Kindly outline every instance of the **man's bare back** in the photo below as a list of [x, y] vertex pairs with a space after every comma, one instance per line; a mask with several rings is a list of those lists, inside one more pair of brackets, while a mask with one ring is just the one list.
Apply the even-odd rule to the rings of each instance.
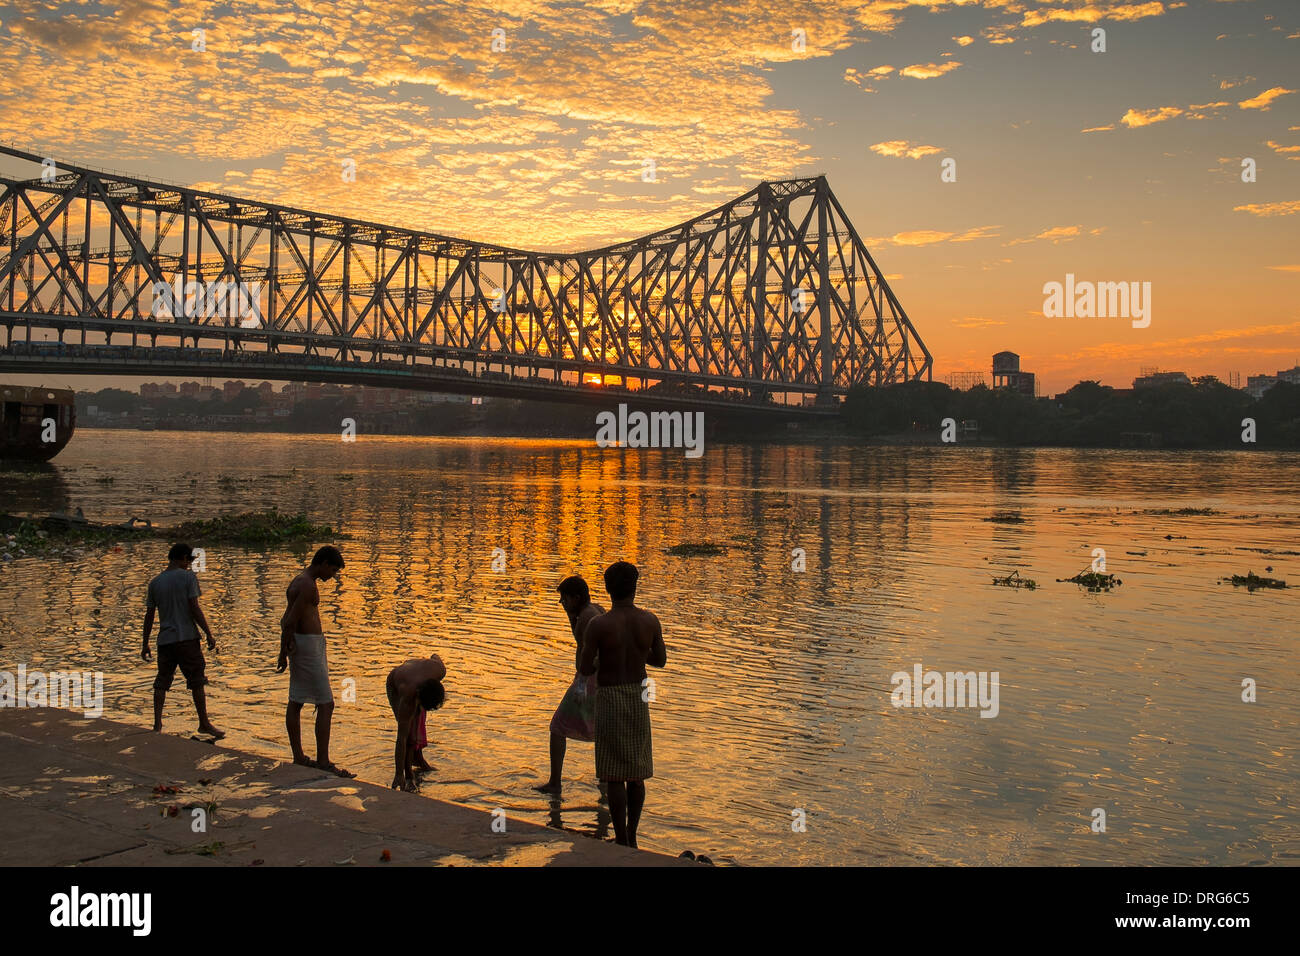
[[291, 583], [286, 592], [287, 608], [281, 627], [291, 633], [308, 634], [324, 634], [319, 614], [319, 591], [316, 579], [303, 570]]
[[660, 622], [654, 614], [630, 603], [624, 604], [616, 601], [610, 611], [592, 619], [583, 636], [582, 657], [579, 668], [580, 674], [596, 673], [598, 686], [610, 686], [624, 684], [641, 684], [647, 677], [646, 666], [663, 667], [666, 663], [666, 653]]
[[413, 698], [418, 692], [420, 686], [431, 680], [443, 681], [447, 673], [445, 665], [436, 654], [428, 658], [411, 659], [393, 669], [388, 676], [388, 681], [392, 686], [398, 699]]

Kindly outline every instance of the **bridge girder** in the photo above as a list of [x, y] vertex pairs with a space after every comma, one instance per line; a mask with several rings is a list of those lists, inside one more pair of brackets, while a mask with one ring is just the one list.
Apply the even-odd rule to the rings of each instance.
[[[507, 367], [589, 369], [628, 380], [693, 384], [705, 388], [727, 382], [752, 394], [801, 392], [829, 402], [855, 384], [882, 385], [932, 376], [931, 356], [824, 177], [768, 182], [702, 215], [659, 232], [594, 250], [570, 253], [528, 251], [219, 195], [60, 162], [52, 178], [0, 178], [0, 311], [12, 331], [17, 316], [34, 326], [56, 319], [61, 331], [81, 320], [99, 332], [174, 336], [195, 339], [208, 333], [245, 348], [275, 351], [284, 342], [346, 362], [358, 353], [464, 353]], [[177, 318], [155, 308], [159, 283], [185, 290], [190, 283], [247, 285], [260, 291], [258, 323], [254, 326], [228, 310]], [[41, 164], [37, 155], [1, 146], [0, 153]]]

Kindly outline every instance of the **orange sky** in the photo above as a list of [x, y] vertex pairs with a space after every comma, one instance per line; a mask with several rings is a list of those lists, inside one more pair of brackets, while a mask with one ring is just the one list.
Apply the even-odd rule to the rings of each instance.
[[[1126, 387], [1142, 365], [1214, 375], [1269, 373], [1300, 361], [1300, 5], [1283, 2], [1037, 2], [1033, 0], [695, 3], [606, 0], [584, 5], [536, 0], [502, 4], [135, 1], [112, 9], [88, 4], [0, 3], [0, 108], [9, 140], [36, 152], [264, 200], [525, 247], [573, 250], [635, 236], [689, 218], [765, 180], [824, 173], [933, 354], [936, 379], [958, 370], [987, 370], [992, 352], [1012, 348], [1050, 393], [1088, 377]], [[1044, 318], [1042, 286], [1068, 274], [1087, 280], [1152, 283], [1152, 323], [1135, 330], [1126, 319]], [[356, 162], [356, 182], [344, 182], [339, 169], [346, 158]], [[1255, 159], [1256, 182], [1242, 182], [1241, 161]], [[941, 181], [943, 160], [955, 160], [956, 182]], [[1092, 51], [1095, 28], [1105, 29], [1106, 52]], [[641, 177], [646, 160], [655, 162], [655, 182]]]

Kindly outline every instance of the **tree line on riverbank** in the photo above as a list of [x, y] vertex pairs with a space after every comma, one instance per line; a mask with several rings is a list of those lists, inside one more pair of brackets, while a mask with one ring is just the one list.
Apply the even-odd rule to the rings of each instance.
[[[1052, 398], [1036, 398], [1008, 389], [980, 386], [961, 391], [937, 382], [913, 382], [886, 387], [851, 389], [843, 407], [848, 431], [862, 437], [882, 437], [912, 432], [940, 432], [944, 419], [977, 422], [980, 438], [1009, 444], [1090, 447], [1154, 446], [1168, 448], [1300, 448], [1300, 385], [1284, 382], [1273, 385], [1258, 400], [1207, 375], [1192, 382], [1120, 390], [1087, 380]], [[1254, 445], [1243, 440], [1246, 418], [1254, 421]]]

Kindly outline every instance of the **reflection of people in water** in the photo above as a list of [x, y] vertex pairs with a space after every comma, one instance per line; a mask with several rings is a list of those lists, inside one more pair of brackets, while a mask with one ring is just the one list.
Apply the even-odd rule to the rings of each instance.
[[[281, 674], [288, 665], [290, 672], [289, 697], [286, 713], [286, 726], [295, 764], [316, 767], [343, 777], [355, 777], [355, 774], [336, 766], [329, 758], [329, 743], [334, 702], [329, 680], [325, 641], [319, 613], [318, 580], [331, 580], [345, 564], [337, 547], [325, 546], [317, 551], [311, 564], [292, 581], [286, 593], [288, 607], [281, 621], [281, 649], [276, 669]], [[302, 708], [307, 702], [316, 705], [315, 733], [318, 760], [311, 761], [302, 749], [300, 722]]]
[[585, 580], [579, 576], [570, 576], [562, 581], [557, 588], [576, 642], [575, 657], [575, 674], [550, 723], [550, 776], [548, 781], [533, 788], [546, 793], [559, 794], [562, 787], [562, 773], [568, 738], [589, 743], [594, 740], [594, 722], [596, 679], [594, 675], [585, 676], [577, 672], [577, 665], [582, 656], [584, 631], [591, 620], [603, 613], [603, 608], [591, 602], [589, 588]]
[[393, 669], [387, 677], [386, 686], [387, 697], [397, 723], [397, 732], [394, 756], [396, 770], [391, 787], [411, 792], [416, 789], [415, 773], [434, 769], [423, 758], [422, 751], [427, 745], [426, 715], [428, 711], [440, 708], [445, 700], [445, 690], [441, 682], [446, 677], [446, 668], [439, 656], [434, 654], [427, 658], [409, 660]]
[[597, 675], [595, 723], [595, 756], [597, 777], [607, 784], [616, 842], [635, 848], [637, 830], [646, 795], [644, 781], [653, 775], [649, 698], [643, 687], [646, 677], [646, 664], [660, 668], [666, 665], [666, 650], [657, 616], [634, 605], [638, 571], [634, 565], [620, 560], [605, 570], [605, 585], [612, 602], [610, 611], [592, 619], [584, 634], [579, 673]]

